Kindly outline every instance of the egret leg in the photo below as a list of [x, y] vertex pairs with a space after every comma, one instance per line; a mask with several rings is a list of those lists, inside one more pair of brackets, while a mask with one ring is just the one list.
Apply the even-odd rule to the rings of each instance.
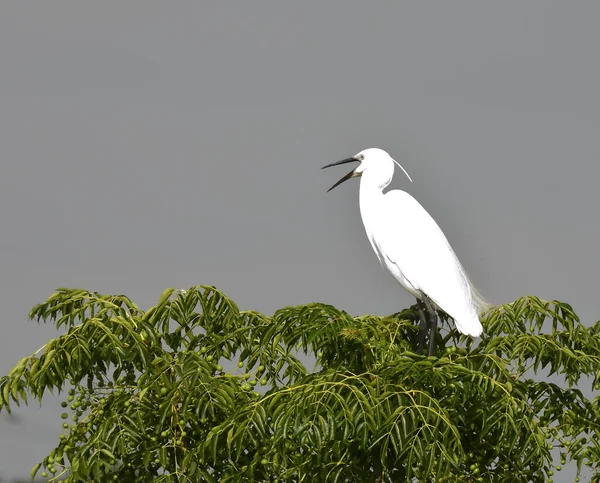
[[431, 301], [427, 295], [423, 295], [423, 301], [426, 307], [430, 317], [429, 338], [429, 346], [428, 355], [432, 357], [435, 347], [435, 339], [437, 328], [437, 320], [438, 322], [437, 314], [433, 307], [433, 305]]
[[423, 303], [420, 299], [417, 299], [417, 308], [419, 313], [420, 321], [420, 328], [418, 340], [418, 348], [417, 353], [422, 355], [427, 329], [427, 319], [424, 310], [425, 307]]

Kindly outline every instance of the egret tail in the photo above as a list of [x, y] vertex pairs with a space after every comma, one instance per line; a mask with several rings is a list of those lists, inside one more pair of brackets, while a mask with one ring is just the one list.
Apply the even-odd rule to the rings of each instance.
[[467, 316], [454, 319], [458, 331], [464, 334], [474, 337], [480, 336], [483, 331], [483, 328], [478, 316], [476, 314], [472, 314]]

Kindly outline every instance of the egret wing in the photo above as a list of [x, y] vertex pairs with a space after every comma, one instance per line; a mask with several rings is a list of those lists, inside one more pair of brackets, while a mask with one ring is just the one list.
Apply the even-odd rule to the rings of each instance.
[[[454, 318], [460, 331], [467, 333], [481, 331], [478, 327], [462, 330], [463, 321], [480, 326], [477, 316], [478, 309], [473, 296], [472, 286], [465, 271], [444, 234], [435, 221], [416, 199], [406, 192], [395, 190], [387, 193], [384, 197], [384, 213], [389, 214], [389, 221], [380, 224], [378, 244], [383, 255], [392, 266], [398, 271], [416, 290], [427, 294], [437, 306]], [[470, 322], [475, 317], [477, 321]]]

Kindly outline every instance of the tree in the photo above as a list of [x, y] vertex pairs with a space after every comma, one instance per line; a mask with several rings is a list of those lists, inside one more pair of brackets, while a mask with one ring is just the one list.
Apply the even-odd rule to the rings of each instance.
[[[202, 286], [183, 291], [165, 290], [157, 305], [144, 312], [126, 296], [91, 293], [83, 290], [61, 289], [31, 310], [31, 319], [52, 323], [67, 331], [18, 363], [8, 376], [0, 378], [0, 410], [56, 390], [66, 392], [63, 432], [55, 448], [31, 471], [54, 480], [79, 481], [378, 481], [551, 481], [553, 472], [570, 462], [587, 467], [597, 482], [600, 477], [600, 418], [597, 401], [585, 396], [578, 384], [600, 389], [600, 322], [586, 329], [568, 304], [527, 297], [494, 309], [485, 316], [485, 336], [475, 341], [450, 330], [437, 331], [437, 353], [431, 357], [416, 354], [418, 328], [416, 306], [387, 317], [354, 317], [331, 306], [319, 303], [280, 309], [271, 317], [252, 311], [240, 312], [234, 303], [213, 287]], [[301, 352], [317, 361], [312, 372], [300, 360]], [[547, 373], [559, 375], [564, 384], [557, 385], [544, 380]]]

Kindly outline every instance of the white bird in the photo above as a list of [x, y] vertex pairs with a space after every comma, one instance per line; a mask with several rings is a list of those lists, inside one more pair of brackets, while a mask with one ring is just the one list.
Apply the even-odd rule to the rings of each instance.
[[392, 190], [384, 194], [383, 190], [390, 184], [394, 173], [394, 162], [399, 166], [412, 183], [412, 180], [404, 168], [385, 151], [377, 148], [369, 148], [351, 157], [325, 166], [321, 169], [352, 162], [361, 162], [358, 166], [332, 186], [329, 191], [350, 178], [361, 177], [359, 195], [360, 212], [367, 236], [380, 262], [407, 291], [416, 297], [421, 320], [418, 352], [422, 352], [427, 324], [423, 310], [424, 303], [430, 318], [429, 355], [433, 354], [437, 321], [436, 309], [441, 309], [453, 318], [459, 332], [475, 337], [480, 335], [483, 330], [478, 314], [488, 305], [474, 287], [442, 231], [434, 220], [415, 198], [402, 190]]

